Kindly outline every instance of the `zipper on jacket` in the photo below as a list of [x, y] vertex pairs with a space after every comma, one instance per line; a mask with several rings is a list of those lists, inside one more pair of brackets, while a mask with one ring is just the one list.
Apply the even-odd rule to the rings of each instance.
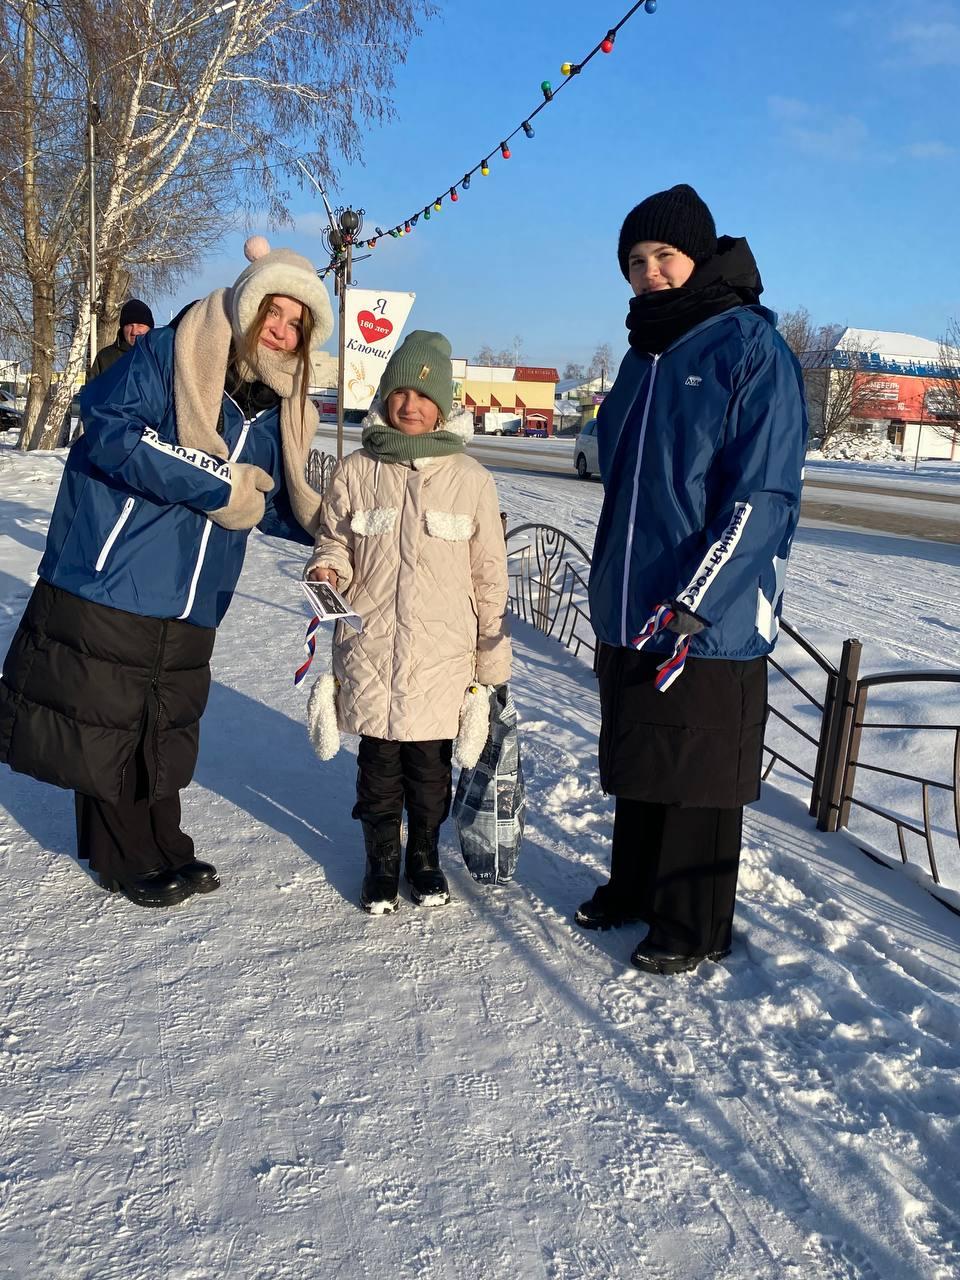
[[621, 631], [621, 645], [626, 647], [628, 643], [627, 627], [628, 585], [633, 538], [636, 520], [640, 471], [655, 382], [660, 354], [652, 354], [653, 363], [642, 416], [640, 437], [637, 449], [637, 458], [634, 474], [633, 491], [627, 529], [622, 586]]
[[125, 500], [119, 516], [103, 545], [95, 565], [95, 572], [102, 572], [111, 551], [125, 524], [131, 515], [135, 505], [135, 499], [131, 496]]
[[[192, 577], [186, 605], [182, 613], [178, 616], [180, 620], [185, 620], [192, 610], [209, 540], [214, 523], [206, 516], [197, 559]], [[252, 421], [245, 421], [236, 445], [233, 451], [229, 456], [229, 461], [237, 460], [242, 449], [252, 424]]]
[[393, 627], [391, 635], [391, 659], [389, 671], [389, 684], [387, 690], [387, 705], [385, 731], [389, 730], [392, 717], [392, 704], [393, 682], [396, 660], [396, 645], [397, 625], [400, 603], [400, 578], [403, 569], [402, 544], [402, 537], [405, 509], [409, 499], [409, 476], [404, 481], [404, 492], [403, 501], [399, 511], [398, 546], [398, 560], [393, 613]]

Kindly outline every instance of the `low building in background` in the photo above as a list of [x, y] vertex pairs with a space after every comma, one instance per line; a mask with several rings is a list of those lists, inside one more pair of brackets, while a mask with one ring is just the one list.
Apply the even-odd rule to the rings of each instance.
[[[555, 390], [559, 377], [556, 369], [548, 367], [524, 366], [503, 367], [474, 365], [465, 360], [454, 360], [455, 402], [473, 414], [475, 430], [487, 431], [487, 414], [494, 413], [491, 421], [502, 434], [553, 435], [555, 428]], [[519, 420], [518, 430], [506, 430], [506, 419]]]
[[960, 352], [952, 352], [936, 341], [901, 333], [846, 328], [827, 350], [804, 353], [802, 360], [811, 416], [811, 437], [842, 423], [843, 429], [884, 435], [897, 450], [909, 458], [960, 460]]

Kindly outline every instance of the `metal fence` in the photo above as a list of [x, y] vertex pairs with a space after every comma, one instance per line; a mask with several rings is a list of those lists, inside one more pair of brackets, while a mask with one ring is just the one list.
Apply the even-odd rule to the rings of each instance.
[[308, 483], [320, 494], [324, 493], [337, 460], [334, 456], [329, 455], [314, 448], [308, 454], [305, 471]]
[[[804, 779], [810, 786], [809, 812], [822, 832], [847, 829], [868, 853], [923, 866], [937, 885], [960, 890], [960, 672], [928, 670], [859, 675], [862, 645], [856, 638], [843, 641], [839, 665], [832, 664], [811, 642], [784, 620], [778, 649], [767, 659], [770, 676], [769, 716], [765, 738], [765, 780], [778, 764]], [[587, 591], [591, 557], [574, 538], [553, 526], [527, 523], [507, 532], [509, 606], [515, 615], [595, 664], [597, 642], [590, 624]], [[923, 700], [924, 717], [909, 715], [908, 686], [943, 685], [944, 698]], [[890, 762], [908, 753], [921, 762], [914, 769], [899, 769]], [[888, 694], [876, 719], [869, 714], [881, 688]], [[912, 808], [903, 807], [907, 792], [916, 798]]]
[[587, 586], [591, 561], [589, 555], [575, 539], [553, 527], [540, 524], [525, 524], [507, 533], [507, 556], [509, 587], [509, 606], [515, 615], [530, 623], [543, 633], [556, 639], [578, 656], [584, 650], [594, 663], [597, 643], [589, 618]]

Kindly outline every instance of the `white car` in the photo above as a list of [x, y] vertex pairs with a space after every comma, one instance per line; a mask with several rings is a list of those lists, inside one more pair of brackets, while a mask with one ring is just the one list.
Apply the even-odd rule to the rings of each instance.
[[597, 423], [595, 417], [585, 425], [576, 438], [573, 454], [575, 467], [579, 477], [585, 480], [590, 478], [591, 474], [599, 473], [598, 448], [598, 443], [596, 435]]

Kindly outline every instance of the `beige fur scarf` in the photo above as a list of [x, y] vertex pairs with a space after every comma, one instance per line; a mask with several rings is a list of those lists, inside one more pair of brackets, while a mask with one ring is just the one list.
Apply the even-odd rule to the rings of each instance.
[[[177, 328], [174, 345], [174, 399], [178, 441], [185, 447], [198, 448], [217, 457], [228, 457], [228, 449], [217, 428], [233, 330], [229, 318], [230, 290], [219, 289], [194, 305], [185, 315]], [[301, 416], [299, 395], [305, 366], [298, 358], [260, 348], [256, 356], [256, 367], [252, 372], [280, 396], [280, 433], [285, 479], [294, 515], [308, 533], [314, 535], [318, 526], [321, 497], [306, 483], [305, 464], [319, 424], [316, 408], [308, 397]]]

